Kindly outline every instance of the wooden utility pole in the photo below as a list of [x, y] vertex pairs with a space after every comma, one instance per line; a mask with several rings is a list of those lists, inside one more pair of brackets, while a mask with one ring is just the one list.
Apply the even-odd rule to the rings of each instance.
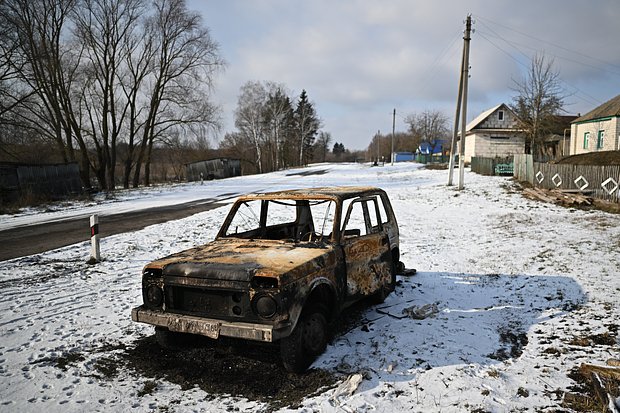
[[395, 128], [395, 123], [396, 109], [394, 109], [393, 112], [393, 118], [392, 133], [391, 152], [391, 164], [393, 167], [394, 163], [395, 154], [394, 152], [394, 148]]
[[471, 15], [468, 15], [466, 21], [466, 28], [463, 36], [464, 42], [461, 66], [461, 71], [455, 116], [455, 123], [450, 156], [448, 185], [453, 185], [454, 153], [456, 150], [456, 144], [458, 131], [459, 117], [461, 121], [461, 133], [459, 143], [459, 179], [458, 190], [463, 189], [464, 173], [464, 156], [466, 128], [467, 104], [468, 81], [469, 73], [469, 51], [471, 36]]

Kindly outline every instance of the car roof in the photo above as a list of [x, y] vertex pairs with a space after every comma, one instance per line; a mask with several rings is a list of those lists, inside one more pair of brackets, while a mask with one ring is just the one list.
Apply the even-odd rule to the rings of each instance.
[[365, 186], [336, 186], [334, 187], [323, 187], [286, 190], [271, 192], [250, 194], [239, 198], [244, 200], [261, 199], [319, 199], [342, 200], [354, 197], [375, 194], [384, 192], [381, 188]]

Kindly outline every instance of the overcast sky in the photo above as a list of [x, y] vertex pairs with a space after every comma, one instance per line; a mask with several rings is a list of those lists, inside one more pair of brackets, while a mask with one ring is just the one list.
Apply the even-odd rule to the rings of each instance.
[[407, 114], [438, 109], [453, 119], [455, 108], [463, 40], [464, 20], [471, 13], [474, 21], [470, 57], [468, 121], [483, 111], [500, 103], [511, 103], [513, 79], [521, 79], [534, 53], [543, 53], [553, 58], [568, 95], [565, 108], [569, 114], [585, 113], [620, 93], [620, 0], [569, 0], [471, 1], [453, 0], [431, 1], [397, 0], [189, 0], [188, 7], [201, 13], [214, 38], [219, 44], [228, 67], [215, 78], [214, 100], [222, 106], [224, 125], [221, 135], [234, 129], [234, 112], [240, 87], [247, 81], [273, 81], [285, 84], [294, 98], [305, 88], [315, 105], [324, 130], [332, 134], [334, 142], [343, 142], [347, 149], [365, 149], [376, 132], [390, 133], [392, 128], [392, 110], [396, 109], [396, 131], [406, 131], [404, 119]]

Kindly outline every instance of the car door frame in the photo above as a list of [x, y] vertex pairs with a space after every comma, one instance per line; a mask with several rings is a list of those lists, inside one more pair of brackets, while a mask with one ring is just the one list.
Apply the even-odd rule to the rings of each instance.
[[[381, 221], [381, 217], [378, 202], [383, 202], [379, 193], [365, 195], [351, 201], [346, 212], [342, 211], [344, 216], [340, 233], [340, 244], [342, 248], [346, 278], [345, 288], [347, 301], [353, 301], [376, 293], [387, 284], [391, 282], [392, 272], [390, 241], [389, 236]], [[347, 228], [355, 204], [361, 204], [366, 234], [361, 234], [354, 236], [347, 236]], [[368, 202], [373, 202], [377, 225], [373, 227], [370, 217]]]

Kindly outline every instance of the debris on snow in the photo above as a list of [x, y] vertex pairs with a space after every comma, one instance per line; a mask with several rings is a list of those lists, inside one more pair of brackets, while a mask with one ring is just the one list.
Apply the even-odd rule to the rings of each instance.
[[334, 393], [330, 399], [330, 404], [333, 406], [341, 406], [345, 403], [347, 398], [350, 398], [357, 389], [363, 380], [363, 375], [359, 373], [351, 375], [342, 383], [337, 387]]
[[437, 302], [432, 304], [427, 304], [420, 306], [416, 305], [402, 309], [402, 313], [410, 318], [418, 320], [423, 320], [439, 312], [438, 306]]
[[554, 189], [549, 190], [541, 188], [527, 188], [523, 190], [524, 196], [525, 196], [531, 199], [537, 199], [545, 202], [558, 204], [565, 206], [591, 206], [593, 203], [593, 198], [583, 195], [582, 193], [570, 192], [562, 190]]

